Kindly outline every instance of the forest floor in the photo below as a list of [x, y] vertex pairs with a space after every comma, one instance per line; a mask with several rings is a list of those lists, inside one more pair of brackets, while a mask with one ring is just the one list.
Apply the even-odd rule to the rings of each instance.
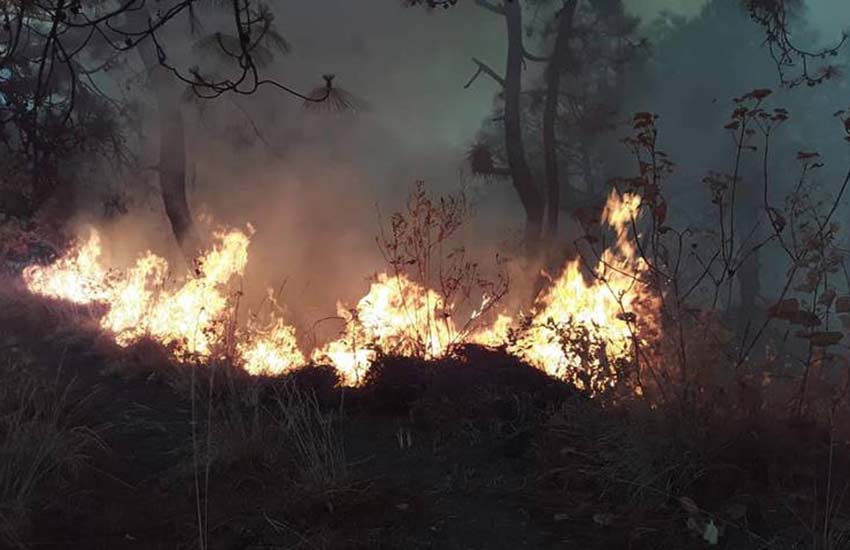
[[760, 417], [718, 422], [672, 410], [604, 405], [500, 352], [474, 348], [464, 349], [456, 359], [428, 363], [389, 357], [376, 364], [362, 388], [339, 389], [332, 370], [314, 367], [274, 379], [252, 379], [228, 370], [174, 365], [163, 350], [148, 342], [122, 350], [96, 329], [95, 313], [22, 294], [10, 281], [0, 293], [0, 458], [0, 545], [12, 548], [171, 549], [181, 548], [326, 549], [715, 548], [850, 548], [844, 495], [850, 472], [845, 458], [816, 426]]

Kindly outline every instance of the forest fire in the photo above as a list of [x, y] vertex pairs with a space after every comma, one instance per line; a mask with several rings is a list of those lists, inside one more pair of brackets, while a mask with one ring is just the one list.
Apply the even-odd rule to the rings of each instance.
[[0, 0], [0, 548], [37, 548], [390, 548], [779, 549], [850, 550], [850, 106], [850, 0], [360, 0], [198, 2], [191, 0]]
[[[72, 249], [51, 266], [31, 266], [24, 270], [23, 277], [30, 292], [79, 304], [102, 303], [108, 305], [108, 311], [99, 323], [102, 328], [112, 334], [119, 345], [127, 346], [143, 337], [148, 337], [174, 349], [178, 359], [209, 359], [218, 343], [224, 338], [231, 297], [226, 285], [232, 278], [243, 275], [248, 259], [249, 232], [234, 230], [214, 234], [214, 246], [198, 260], [195, 276], [187, 277], [176, 284], [168, 284], [168, 261], [149, 252], [140, 257], [132, 268], [123, 271], [106, 269], [100, 264], [101, 248], [99, 234], [93, 228], [87, 241]], [[296, 347], [294, 331], [280, 319], [274, 318], [270, 329], [257, 328], [251, 324], [237, 335], [239, 339], [237, 349], [244, 368], [252, 374], [276, 374], [303, 362], [303, 357]]]
[[342, 304], [338, 304], [338, 315], [346, 321], [346, 328], [342, 336], [313, 353], [313, 359], [318, 362], [328, 362], [337, 367], [346, 382], [357, 383], [374, 357], [377, 349], [389, 353], [422, 357], [428, 359], [440, 357], [448, 351], [456, 333], [452, 319], [441, 296], [433, 290], [423, 288], [402, 274], [395, 276], [380, 274], [372, 285], [368, 294], [361, 299], [353, 310], [347, 310]]
[[99, 233], [92, 229], [88, 240], [64, 256], [52, 267], [35, 266], [27, 268], [23, 274], [26, 284], [32, 292], [81, 304], [100, 303], [108, 305], [108, 311], [100, 323], [102, 328], [112, 333], [119, 345], [127, 345], [146, 335], [166, 345], [177, 345], [182, 353], [209, 355], [216, 337], [215, 326], [227, 306], [227, 297], [221, 287], [235, 275], [242, 273], [247, 261], [248, 235], [239, 231], [215, 234], [215, 246], [198, 261], [197, 276], [186, 279], [182, 285], [172, 288], [167, 285], [168, 262], [149, 252], [140, 257], [132, 268], [124, 271], [106, 269], [100, 263], [101, 250]]
[[[582, 260], [569, 261], [541, 298], [528, 327], [512, 345], [512, 351], [553, 376], [572, 380], [579, 388], [601, 390], [615, 382], [617, 365], [631, 360], [636, 346], [647, 343], [642, 339], [659, 328], [655, 319], [660, 306], [654, 291], [641, 280], [648, 267], [630, 238], [630, 225], [639, 217], [640, 197], [633, 195], [621, 196], [611, 193], [601, 217], [615, 231], [616, 243], [602, 252], [588, 282]], [[640, 313], [640, 327], [636, 326], [638, 309]]]
[[[493, 323], [465, 333], [456, 326], [454, 306], [433, 289], [425, 288], [402, 273], [378, 275], [365, 296], [352, 309], [338, 303], [337, 315], [346, 323], [339, 337], [315, 349], [307, 356], [299, 349], [294, 328], [275, 314], [264, 327], [254, 320], [232, 332], [236, 340], [232, 347], [238, 363], [251, 374], [278, 374], [311, 361], [336, 367], [346, 385], [357, 385], [379, 352], [433, 359], [448, 355], [456, 344], [469, 343], [501, 347], [552, 375], [572, 381], [577, 387], [600, 392], [616, 382], [616, 365], [632, 358], [637, 337], [633, 310], [653, 296], [639, 278], [646, 268], [630, 238], [630, 226], [639, 213], [640, 197], [611, 193], [602, 218], [615, 232], [616, 242], [602, 253], [592, 270], [580, 260], [570, 260], [538, 301], [530, 316], [499, 314]], [[147, 251], [129, 270], [114, 270], [102, 266], [100, 237], [96, 231], [50, 266], [30, 266], [22, 273], [27, 287], [32, 293], [82, 304], [100, 303], [109, 307], [99, 324], [123, 347], [147, 336], [173, 349], [178, 360], [210, 360], [222, 350], [234, 298], [227, 285], [245, 272], [252, 229], [216, 232], [213, 247], [198, 260], [196, 273], [176, 282], [168, 282], [169, 268], [167, 261]], [[648, 311], [643, 323], [652, 324], [652, 311]]]

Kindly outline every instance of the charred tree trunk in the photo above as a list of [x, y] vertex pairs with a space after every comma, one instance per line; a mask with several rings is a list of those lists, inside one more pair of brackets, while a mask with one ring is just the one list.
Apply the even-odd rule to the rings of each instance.
[[531, 169], [528, 163], [522, 135], [521, 109], [522, 76], [524, 51], [523, 42], [522, 15], [520, 1], [504, 1], [502, 8], [507, 22], [508, 43], [507, 64], [504, 82], [505, 108], [504, 114], [505, 142], [508, 163], [513, 183], [525, 211], [526, 216], [524, 241], [526, 249], [530, 256], [536, 255], [543, 227], [544, 205], [543, 197], [535, 185]]
[[561, 75], [565, 68], [569, 57], [569, 40], [572, 30], [572, 26], [578, 0], [567, 0], [558, 14], [558, 28], [555, 44], [546, 71], [546, 95], [543, 116], [542, 138], [544, 157], [546, 192], [546, 230], [545, 237], [552, 242], [556, 237], [558, 228], [560, 207], [560, 178], [558, 166], [556, 124], [560, 90]]
[[[189, 208], [186, 191], [186, 151], [184, 121], [181, 109], [179, 91], [169, 77], [165, 69], [160, 66], [155, 46], [151, 40], [146, 40], [139, 43], [137, 47], [153, 88], [158, 110], [160, 138], [158, 171], [162, 201], [175, 238], [183, 253], [191, 263], [199, 252], [201, 243]], [[147, 16], [146, 10], [138, 10], [137, 20]], [[146, 25], [148, 21], [142, 21], [142, 25]]]

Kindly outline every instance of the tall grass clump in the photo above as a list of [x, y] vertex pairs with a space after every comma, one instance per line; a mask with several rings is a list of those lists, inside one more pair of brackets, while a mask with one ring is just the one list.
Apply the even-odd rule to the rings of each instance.
[[12, 358], [0, 367], [0, 541], [16, 546], [22, 545], [20, 538], [26, 529], [29, 518], [38, 505], [42, 503], [51, 489], [71, 482], [92, 452], [103, 445], [96, 433], [91, 429], [77, 422], [79, 403], [72, 402], [69, 386], [61, 384], [57, 381], [40, 379], [34, 374], [20, 371]]

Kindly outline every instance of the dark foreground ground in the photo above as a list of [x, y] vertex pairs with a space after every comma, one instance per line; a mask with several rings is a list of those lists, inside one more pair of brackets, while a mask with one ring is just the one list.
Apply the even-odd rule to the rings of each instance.
[[10, 289], [0, 304], [0, 378], [4, 385], [0, 431], [0, 546], [15, 548], [167, 549], [193, 548], [316, 549], [727, 548], [848, 548], [845, 494], [848, 470], [837, 445], [812, 425], [748, 416], [698, 417], [678, 411], [606, 406], [500, 353], [470, 348], [457, 359], [436, 364], [388, 358], [375, 367], [363, 388], [339, 390], [329, 369], [311, 368], [281, 379], [251, 380], [223, 369], [175, 367], [155, 345], [143, 344], [121, 351], [92, 328], [94, 314], [23, 296]]

